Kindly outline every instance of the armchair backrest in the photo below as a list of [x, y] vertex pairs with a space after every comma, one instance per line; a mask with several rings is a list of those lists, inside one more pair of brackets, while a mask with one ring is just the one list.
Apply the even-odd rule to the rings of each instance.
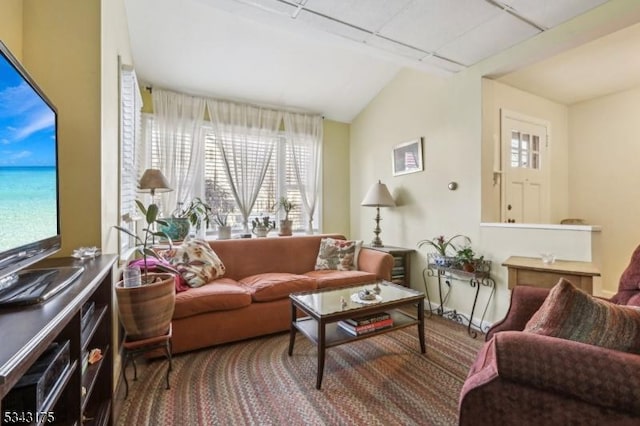
[[611, 301], [618, 304], [640, 306], [640, 245], [634, 251], [631, 257], [629, 264], [623, 273], [620, 279], [618, 291], [611, 299]]

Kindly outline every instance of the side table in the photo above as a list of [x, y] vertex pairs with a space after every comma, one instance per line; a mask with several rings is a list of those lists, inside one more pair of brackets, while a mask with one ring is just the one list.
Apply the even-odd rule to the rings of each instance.
[[411, 269], [411, 255], [416, 251], [412, 249], [393, 246], [384, 246], [378, 247], [366, 244], [362, 247], [379, 251], [385, 252], [392, 255], [394, 258], [394, 265], [391, 274], [391, 282], [406, 287], [411, 287], [411, 279], [410, 275]]
[[[487, 330], [482, 328], [482, 324], [488, 307], [495, 292], [495, 282], [491, 276], [491, 261], [482, 260], [476, 265], [476, 269], [472, 272], [468, 272], [453, 266], [445, 266], [432, 262], [433, 258], [429, 257], [427, 266], [423, 271], [423, 277], [425, 290], [429, 305], [429, 311], [433, 313], [431, 306], [431, 299], [429, 295], [427, 283], [427, 276], [436, 276], [438, 283], [438, 294], [440, 305], [436, 310], [436, 314], [453, 320], [460, 323], [464, 320], [468, 320], [467, 330], [469, 335], [474, 338], [478, 336], [475, 329], [485, 334]], [[469, 318], [455, 310], [446, 310], [444, 307], [450, 294], [452, 281], [466, 281], [472, 289], [476, 289]], [[479, 324], [474, 323], [473, 319], [481, 286], [490, 288], [490, 293], [487, 300]], [[446, 291], [443, 295], [443, 284], [447, 287]]]
[[540, 258], [511, 256], [501, 264], [508, 268], [508, 287], [511, 291], [516, 285], [530, 285], [538, 287], [551, 288], [558, 282], [560, 278], [564, 278], [570, 281], [576, 286], [589, 294], [593, 294], [593, 278], [600, 276], [600, 272], [593, 264], [589, 262], [558, 260], [551, 264], [544, 264]]
[[171, 323], [166, 334], [141, 340], [136, 340], [130, 341], [125, 339], [123, 346], [123, 352], [124, 362], [122, 368], [122, 373], [125, 385], [125, 400], [128, 396], [128, 383], [126, 371], [129, 361], [132, 362], [134, 369], [134, 381], [137, 380], [137, 368], [135, 359], [138, 355], [160, 349], [164, 350], [164, 354], [169, 362], [166, 375], [166, 389], [170, 389], [169, 375], [172, 370], [172, 351], [171, 346], [172, 328]]

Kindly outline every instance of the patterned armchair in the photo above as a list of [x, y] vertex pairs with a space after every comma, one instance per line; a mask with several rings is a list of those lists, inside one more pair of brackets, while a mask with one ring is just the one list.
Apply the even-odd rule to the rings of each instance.
[[[518, 286], [513, 289], [510, 308], [505, 319], [493, 326], [486, 336], [487, 342], [476, 358], [461, 392], [459, 403], [459, 425], [491, 425], [640, 425], [640, 355], [608, 349], [583, 343], [522, 331], [530, 318], [544, 302], [549, 290], [535, 287]], [[621, 277], [618, 293], [609, 301], [616, 304], [640, 306], [640, 245], [634, 252], [629, 265]]]

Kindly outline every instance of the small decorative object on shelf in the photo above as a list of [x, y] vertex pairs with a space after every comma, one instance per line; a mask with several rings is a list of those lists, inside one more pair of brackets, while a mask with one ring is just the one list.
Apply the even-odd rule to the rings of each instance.
[[[377, 295], [370, 290], [368, 290], [370, 294], [365, 294], [361, 292], [354, 293], [350, 296], [351, 301], [361, 304], [376, 304], [382, 302], [382, 297], [379, 295]], [[361, 298], [361, 293], [366, 298], [366, 299]]]
[[376, 293], [368, 289], [364, 289], [358, 292], [358, 297], [362, 300], [375, 300], [376, 298]]
[[77, 249], [73, 250], [72, 257], [83, 260], [88, 259], [92, 259], [101, 255], [101, 250], [94, 246], [92, 247], [81, 247]]
[[547, 253], [549, 252], [545, 253], [541, 253], [541, 257], [542, 261], [545, 265], [549, 265], [554, 263], [556, 259], [555, 255], [552, 253]]
[[341, 304], [341, 308], [343, 309], [347, 307], [348, 304], [347, 303], [344, 297], [341, 297], [340, 300]]
[[93, 348], [89, 353], [88, 358], [88, 362], [91, 366], [92, 365], [98, 362], [103, 359], [102, 350], [98, 348]]

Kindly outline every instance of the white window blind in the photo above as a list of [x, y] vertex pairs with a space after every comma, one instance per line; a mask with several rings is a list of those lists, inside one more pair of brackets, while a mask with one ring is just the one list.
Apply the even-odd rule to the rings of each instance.
[[[121, 132], [120, 137], [120, 202], [121, 226], [133, 232], [135, 231], [135, 219], [137, 215], [135, 200], [137, 195], [137, 182], [143, 162], [143, 151], [139, 142], [141, 135], [141, 118], [142, 100], [135, 71], [129, 67], [122, 66], [120, 76], [120, 128]], [[125, 253], [134, 245], [133, 238], [120, 232], [120, 252]]]
[[[263, 215], [268, 215], [274, 220], [284, 219], [284, 211], [279, 210], [277, 203], [281, 196], [285, 196], [297, 206], [289, 215], [289, 219], [293, 221], [293, 231], [305, 231], [308, 220], [303, 208], [301, 196], [296, 179], [292, 153], [285, 142], [285, 138], [282, 134], [278, 139], [277, 147], [268, 168], [266, 175], [251, 213], [251, 218]], [[220, 148], [211, 128], [205, 125], [203, 129], [205, 137], [205, 155], [204, 174], [202, 178], [204, 188], [203, 199], [211, 206], [213, 211], [229, 212], [228, 223], [236, 232], [240, 232], [242, 225], [242, 216], [237, 208], [226, 173]], [[153, 115], [145, 115], [144, 126], [145, 138], [151, 147], [151, 167], [159, 167], [159, 156], [161, 155], [158, 144], [159, 137], [157, 127], [153, 125]], [[247, 162], [240, 163], [237, 167], [248, 169], [257, 165]], [[317, 216], [314, 220], [314, 228], [318, 230], [318, 221]], [[259, 140], [250, 141], [254, 143], [258, 152]], [[310, 153], [302, 153], [297, 153], [310, 158]]]

